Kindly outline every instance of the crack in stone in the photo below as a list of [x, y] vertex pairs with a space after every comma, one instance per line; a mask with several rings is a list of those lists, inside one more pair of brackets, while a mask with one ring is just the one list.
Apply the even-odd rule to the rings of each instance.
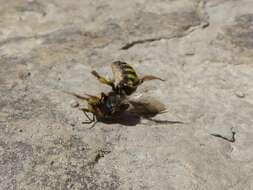
[[126, 44], [124, 46], [119, 49], [124, 50], [125, 50], [129, 49], [134, 46], [138, 44], [141, 44], [149, 42], [158, 41], [162, 40], [163, 39], [169, 39], [167, 38], [171, 39], [176, 38], [176, 35], [169, 38], [168, 36], [168, 38], [162, 37], [152, 38], [140, 40], [133, 41]]
[[134, 46], [138, 44], [148, 43], [150, 42], [163, 40], [169, 40], [177, 38], [181, 38], [186, 36], [188, 35], [197, 29], [201, 28], [203, 29], [209, 26], [209, 16], [206, 10], [206, 8], [207, 0], [203, 0], [199, 2], [199, 5], [198, 5], [202, 12], [199, 13], [202, 14], [202, 22], [198, 25], [193, 27], [193, 26], [186, 28], [184, 32], [180, 34], [175, 34], [171, 36], [165, 37], [167, 36], [162, 37], [164, 36], [158, 37], [145, 39], [137, 40], [127, 43], [122, 47], [121, 46], [120, 50], [125, 50], [129, 49]]
[[214, 134], [216, 133], [212, 134], [211, 135], [213, 136], [224, 139], [224, 140], [234, 143], [236, 139], [235, 138], [236, 132], [232, 131], [232, 138], [228, 138], [223, 136], [219, 134]]
[[155, 41], [159, 41], [164, 39], [165, 40], [169, 40], [178, 38], [182, 38], [190, 34], [196, 30], [200, 28], [204, 29], [205, 28], [209, 26], [209, 22], [205, 21], [204, 23], [200, 23], [199, 25], [195, 26], [190, 26], [185, 29], [185, 31], [179, 34], [174, 34], [170, 36], [164, 36], [152, 38], [143, 39], [139, 40], [137, 40], [127, 43], [119, 49], [122, 50], [127, 50], [131, 48], [136, 45], [145, 43], [149, 43]]

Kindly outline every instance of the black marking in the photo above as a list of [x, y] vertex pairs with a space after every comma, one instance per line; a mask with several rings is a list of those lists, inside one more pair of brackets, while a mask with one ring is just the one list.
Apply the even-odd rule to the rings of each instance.
[[223, 136], [219, 134], [210, 134], [213, 136], [218, 137], [230, 142], [234, 143], [236, 139], [235, 138], [236, 133], [233, 131], [232, 132], [232, 138], [228, 138]]
[[129, 87], [131, 86], [124, 86], [121, 88], [122, 92], [123, 90], [126, 95], [130, 95], [136, 90], [137, 86]]
[[113, 64], [128, 64], [126, 62], [120, 61], [117, 61], [113, 62]]
[[137, 77], [137, 74], [132, 70], [123, 70], [123, 75], [132, 75], [136, 77]]
[[114, 62], [114, 64], [116, 64], [119, 68], [123, 70], [125, 68], [131, 68], [132, 69], [131, 65], [130, 67], [126, 62], [122, 62], [118, 61], [120, 62]]
[[121, 69], [123, 70], [128, 69], [134, 70], [130, 65], [126, 64], [125, 65], [121, 65]]
[[136, 79], [128, 76], [130, 75], [125, 75], [123, 81], [124, 79], [124, 83], [128, 83], [128, 81], [130, 81], [134, 82], [135, 80]]
[[117, 61], [112, 63], [114, 64], [120, 67], [120, 68], [124, 66], [122, 65], [127, 65], [127, 63], [125, 62]]

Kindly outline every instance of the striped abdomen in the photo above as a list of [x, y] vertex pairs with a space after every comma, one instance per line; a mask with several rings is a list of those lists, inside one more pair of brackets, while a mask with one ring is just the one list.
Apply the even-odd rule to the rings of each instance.
[[120, 93], [121, 95], [122, 93], [128, 95], [132, 94], [140, 83], [140, 81], [136, 73], [132, 67], [128, 64], [124, 62], [118, 61], [112, 63], [112, 69], [114, 76], [116, 88]]

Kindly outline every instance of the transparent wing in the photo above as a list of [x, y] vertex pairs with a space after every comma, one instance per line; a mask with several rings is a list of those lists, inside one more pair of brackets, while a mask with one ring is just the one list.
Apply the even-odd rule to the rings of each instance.
[[120, 64], [118, 64], [115, 62], [114, 61], [111, 65], [113, 75], [114, 81], [116, 85], [121, 81], [123, 80], [123, 76], [122, 71], [119, 65]]
[[157, 114], [163, 113], [167, 112], [166, 108], [164, 104], [158, 100], [152, 97], [148, 96], [138, 95], [140, 96], [135, 96], [128, 99], [128, 101], [130, 104], [130, 106], [128, 110], [129, 112], [138, 114], [139, 115], [146, 117], [153, 116]]

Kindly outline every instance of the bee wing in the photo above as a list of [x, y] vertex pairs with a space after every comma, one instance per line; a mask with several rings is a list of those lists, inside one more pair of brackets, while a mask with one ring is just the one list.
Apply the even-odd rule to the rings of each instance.
[[134, 113], [139, 114], [137, 115], [150, 116], [155, 115], [160, 113], [164, 113], [166, 112], [166, 108], [164, 104], [158, 100], [151, 97], [150, 97], [138, 96], [140, 97], [129, 98], [128, 101], [129, 102], [131, 106], [130, 106], [128, 111]]
[[111, 64], [112, 70], [116, 84], [117, 84], [121, 81], [127, 78], [127, 79], [132, 81], [133, 80], [138, 83], [139, 82], [139, 78], [133, 67], [128, 64], [129, 63], [118, 61], [116, 61]]
[[113, 62], [111, 65], [113, 75], [115, 83], [116, 84], [117, 84], [121, 81], [123, 80], [123, 75], [122, 70], [119, 63], [117, 62]]

